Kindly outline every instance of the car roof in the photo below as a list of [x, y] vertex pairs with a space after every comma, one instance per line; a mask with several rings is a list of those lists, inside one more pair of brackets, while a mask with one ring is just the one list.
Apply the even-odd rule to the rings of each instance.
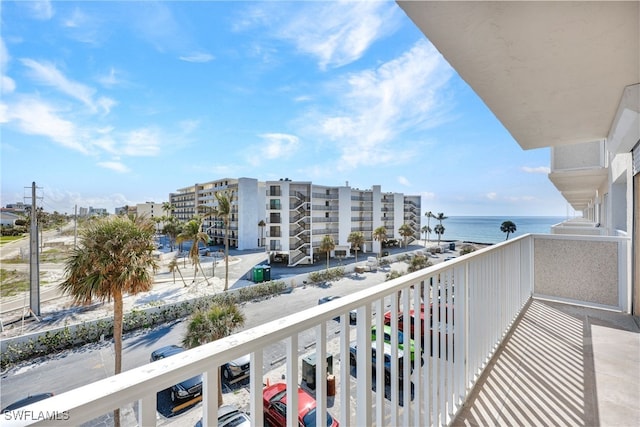
[[[390, 343], [384, 342], [383, 343], [383, 350], [385, 354], [390, 355], [391, 355], [392, 348]], [[357, 351], [357, 341], [352, 341], [349, 345]], [[377, 341], [371, 341], [371, 348], [373, 349], [377, 349]], [[403, 349], [398, 348], [398, 358], [402, 357], [404, 353]]]
[[[308, 412], [316, 407], [316, 401], [313, 396], [312, 396], [302, 388], [298, 387], [298, 413], [301, 418]], [[269, 400], [279, 392], [286, 390], [286, 383], [277, 383], [265, 388], [263, 392], [265, 396], [269, 396]], [[285, 392], [279, 400], [285, 404], [287, 403], [287, 395]]]
[[43, 392], [45, 393], [40, 393], [28, 396], [9, 405], [1, 410], [0, 412], [3, 413], [7, 411], [12, 411], [53, 396], [53, 393], [49, 392]]
[[163, 347], [162, 347], [153, 351], [152, 355], [156, 357], [160, 356], [162, 357], [166, 357], [183, 352], [184, 348], [181, 347], [176, 345], [171, 345]]

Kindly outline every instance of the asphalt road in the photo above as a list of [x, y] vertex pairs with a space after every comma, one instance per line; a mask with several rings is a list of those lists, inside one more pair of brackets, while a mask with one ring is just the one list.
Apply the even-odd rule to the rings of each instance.
[[[114, 357], [112, 343], [108, 341], [104, 343], [92, 344], [34, 360], [22, 363], [4, 372], [0, 378], [0, 406], [5, 406], [30, 394], [48, 391], [58, 394], [97, 380], [113, 375]], [[257, 302], [243, 304], [242, 309], [246, 318], [245, 328], [250, 328], [301, 310], [317, 305], [319, 297], [330, 295], [346, 295], [365, 288], [384, 279], [384, 272], [361, 275], [361, 280], [342, 279], [324, 287], [309, 286], [296, 288], [293, 292]], [[162, 346], [181, 343], [186, 325], [185, 319], [156, 327], [150, 330], [138, 331], [126, 335], [123, 345], [123, 371], [149, 363], [150, 352]], [[286, 352], [286, 343], [278, 342], [264, 350], [265, 373], [284, 363], [282, 359]], [[309, 330], [299, 336], [299, 353], [305, 352], [315, 342], [315, 330]], [[327, 323], [327, 337], [338, 336], [339, 324], [336, 320]], [[171, 403], [160, 394], [159, 399], [159, 412], [172, 415], [170, 408], [165, 407]], [[237, 384], [238, 387], [248, 386], [248, 382]], [[233, 392], [228, 387], [224, 392]]]

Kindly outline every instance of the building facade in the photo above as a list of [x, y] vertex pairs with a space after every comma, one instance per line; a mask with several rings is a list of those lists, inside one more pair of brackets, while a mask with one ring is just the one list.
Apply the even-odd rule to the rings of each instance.
[[[362, 251], [379, 251], [381, 243], [373, 239], [373, 230], [383, 225], [386, 229], [388, 239], [403, 239], [398, 231], [401, 225], [408, 224], [415, 231], [410, 240], [420, 239], [420, 196], [407, 196], [401, 193], [383, 193], [379, 184], [367, 190], [352, 188], [347, 184], [340, 187], [316, 185], [308, 181], [294, 181], [287, 179], [262, 182], [252, 178], [226, 178], [181, 188], [168, 197], [174, 206], [173, 215], [180, 221], [187, 221], [199, 214], [218, 209], [217, 192], [224, 192], [231, 196], [231, 212], [229, 220], [229, 246], [240, 250], [262, 248], [269, 252], [271, 259], [284, 260], [288, 265], [309, 264], [318, 259], [320, 242], [325, 235], [330, 235], [337, 246], [330, 256], [349, 256], [351, 248], [348, 239], [351, 232], [361, 231], [366, 239]], [[220, 217], [204, 215], [203, 229], [216, 244], [224, 244], [225, 227]]]

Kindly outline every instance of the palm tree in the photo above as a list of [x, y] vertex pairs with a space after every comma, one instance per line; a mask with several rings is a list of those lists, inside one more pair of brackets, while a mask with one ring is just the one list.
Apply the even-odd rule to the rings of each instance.
[[[125, 294], [133, 295], [151, 290], [153, 286], [154, 274], [158, 267], [153, 255], [154, 247], [154, 223], [143, 216], [131, 219], [126, 216], [114, 216], [90, 222], [81, 233], [80, 241], [66, 262], [65, 271], [67, 278], [59, 285], [62, 293], [71, 296], [75, 303], [88, 304], [94, 299], [104, 301], [113, 301], [114, 307], [113, 334], [114, 340], [115, 366], [114, 373], [119, 374], [122, 369], [123, 299]], [[118, 408], [114, 412], [114, 424], [120, 427], [120, 414]]]
[[507, 220], [508, 221], [505, 221], [501, 224], [500, 229], [501, 231], [507, 234], [505, 240], [508, 240], [509, 234], [514, 233], [516, 230], [516, 224], [511, 221]]
[[196, 217], [185, 224], [182, 232], [177, 237], [177, 242], [181, 243], [185, 241], [193, 241], [189, 253], [189, 257], [191, 260], [194, 267], [194, 272], [193, 283], [195, 283], [198, 270], [198, 267], [201, 271], [203, 276], [209, 285], [208, 279], [204, 273], [204, 268], [203, 270], [200, 263], [199, 244], [201, 242], [207, 245], [209, 241], [209, 236], [205, 233], [201, 231], [202, 220], [200, 218]]
[[[430, 239], [430, 234], [433, 230], [430, 227], [430, 219], [435, 216], [434, 215], [431, 211], [428, 211], [424, 213], [427, 218], [427, 232], [426, 230], [427, 237], [427, 241], [431, 240]], [[426, 247], [426, 242], [425, 245]]]
[[[183, 340], [183, 345], [187, 348], [193, 348], [206, 343], [215, 341], [230, 335], [238, 328], [243, 326], [245, 322], [245, 317], [236, 304], [232, 302], [226, 302], [221, 304], [212, 306], [208, 311], [198, 310], [192, 315], [187, 327]], [[218, 366], [218, 407], [223, 405], [222, 391], [221, 370]]]
[[182, 231], [182, 227], [177, 221], [175, 217], [168, 217], [162, 229], [162, 233], [168, 236], [170, 246], [170, 250], [173, 251], [174, 249], [177, 237]]
[[260, 220], [258, 223], [258, 227], [260, 228], [261, 232], [261, 236], [259, 248], [260, 247], [264, 246], [264, 228], [266, 225], [265, 221], [264, 220]]
[[445, 216], [443, 213], [438, 213], [436, 217], [434, 218], [438, 220], [440, 225], [442, 225], [442, 221], [448, 218], [449, 217]]
[[432, 231], [430, 227], [428, 225], [422, 227], [421, 231], [425, 236], [425, 240], [424, 244], [426, 248], [427, 240], [427, 239], [429, 235]]
[[379, 257], [383, 256], [382, 255], [382, 242], [387, 238], [386, 229], [384, 226], [378, 226], [373, 232], [373, 239], [380, 242], [380, 250]]
[[216, 192], [215, 197], [218, 203], [218, 206], [214, 214], [222, 219], [225, 229], [224, 241], [225, 243], [225, 284], [224, 291], [228, 291], [228, 278], [229, 246], [229, 225], [232, 209], [233, 190], [226, 190], [224, 191]]
[[357, 255], [358, 251], [360, 248], [365, 242], [365, 238], [363, 233], [361, 232], [351, 232], [348, 237], [347, 242], [351, 243], [351, 247], [355, 250], [355, 261], [357, 264]]
[[173, 211], [176, 207], [175, 205], [170, 202], [166, 202], [162, 203], [162, 210], [167, 213], [169, 217], [173, 217]]
[[333, 239], [330, 235], [326, 234], [323, 238], [320, 244], [319, 250], [326, 253], [327, 265], [327, 272], [329, 268], [329, 266], [330, 252], [334, 250], [335, 248], [335, 243]]
[[444, 234], [445, 230], [445, 228], [442, 224], [438, 224], [434, 227], [434, 231], [438, 236], [438, 245], [440, 245], [440, 242], [442, 234]]
[[185, 287], [187, 286], [186, 282], [179, 268], [179, 264], [176, 258], [172, 259], [168, 265], [169, 270], [173, 275], [173, 282], [175, 285], [175, 272], [177, 271], [181, 278]]
[[411, 227], [411, 226], [405, 223], [400, 226], [398, 231], [401, 236], [403, 237], [403, 241], [405, 249], [407, 248], [408, 242], [407, 244], [408, 237], [412, 237], [414, 235], [414, 231]]

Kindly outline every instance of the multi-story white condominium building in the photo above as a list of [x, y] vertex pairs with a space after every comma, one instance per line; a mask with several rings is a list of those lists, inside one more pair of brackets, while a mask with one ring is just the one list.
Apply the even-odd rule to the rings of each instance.
[[[264, 220], [265, 204], [265, 197], [264, 184], [252, 178], [224, 178], [201, 184], [196, 184], [179, 189], [169, 195], [170, 203], [174, 205], [173, 216], [182, 221], [189, 221], [197, 215], [203, 215], [211, 209], [218, 209], [218, 202], [215, 196], [216, 192], [225, 192], [231, 199], [231, 211], [228, 228], [229, 232], [229, 246], [242, 250], [259, 248], [259, 221]], [[206, 216], [203, 223], [203, 229], [213, 240], [215, 244], [224, 244], [225, 227], [220, 218], [213, 216]]]
[[365, 240], [363, 251], [379, 251], [381, 242], [374, 239], [373, 232], [378, 227], [385, 226], [387, 239], [402, 239], [398, 230], [403, 224], [407, 224], [415, 231], [411, 240], [420, 238], [420, 196], [406, 196], [400, 193], [382, 193], [380, 185], [374, 185], [371, 189], [363, 190], [352, 188], [347, 183], [343, 186], [323, 186], [305, 182], [285, 179], [277, 181], [267, 181], [266, 247], [272, 254], [284, 254], [289, 266], [311, 263], [318, 258], [321, 241], [327, 235], [331, 236], [336, 246], [330, 256], [348, 256], [351, 248], [348, 238], [352, 232], [363, 232]]
[[[173, 214], [179, 221], [187, 221], [211, 208], [218, 208], [215, 192], [225, 191], [231, 194], [232, 209], [229, 227], [229, 245], [242, 250], [263, 247], [270, 252], [271, 258], [281, 254], [289, 265], [311, 263], [319, 254], [318, 248], [323, 237], [330, 234], [337, 246], [330, 256], [348, 256], [351, 248], [348, 239], [350, 232], [362, 231], [366, 240], [362, 251], [380, 251], [380, 243], [373, 238], [373, 230], [381, 226], [385, 226], [387, 239], [403, 239], [399, 234], [399, 227], [406, 223], [415, 231], [411, 240], [420, 238], [420, 196], [406, 196], [400, 193], [383, 193], [379, 184], [367, 190], [352, 188], [348, 185], [337, 187], [316, 185], [306, 181], [293, 181], [286, 179], [275, 181], [260, 182], [252, 178], [226, 178], [182, 188], [170, 195], [170, 201], [174, 206]], [[225, 228], [218, 217], [205, 217], [203, 228], [217, 244], [224, 243]]]

